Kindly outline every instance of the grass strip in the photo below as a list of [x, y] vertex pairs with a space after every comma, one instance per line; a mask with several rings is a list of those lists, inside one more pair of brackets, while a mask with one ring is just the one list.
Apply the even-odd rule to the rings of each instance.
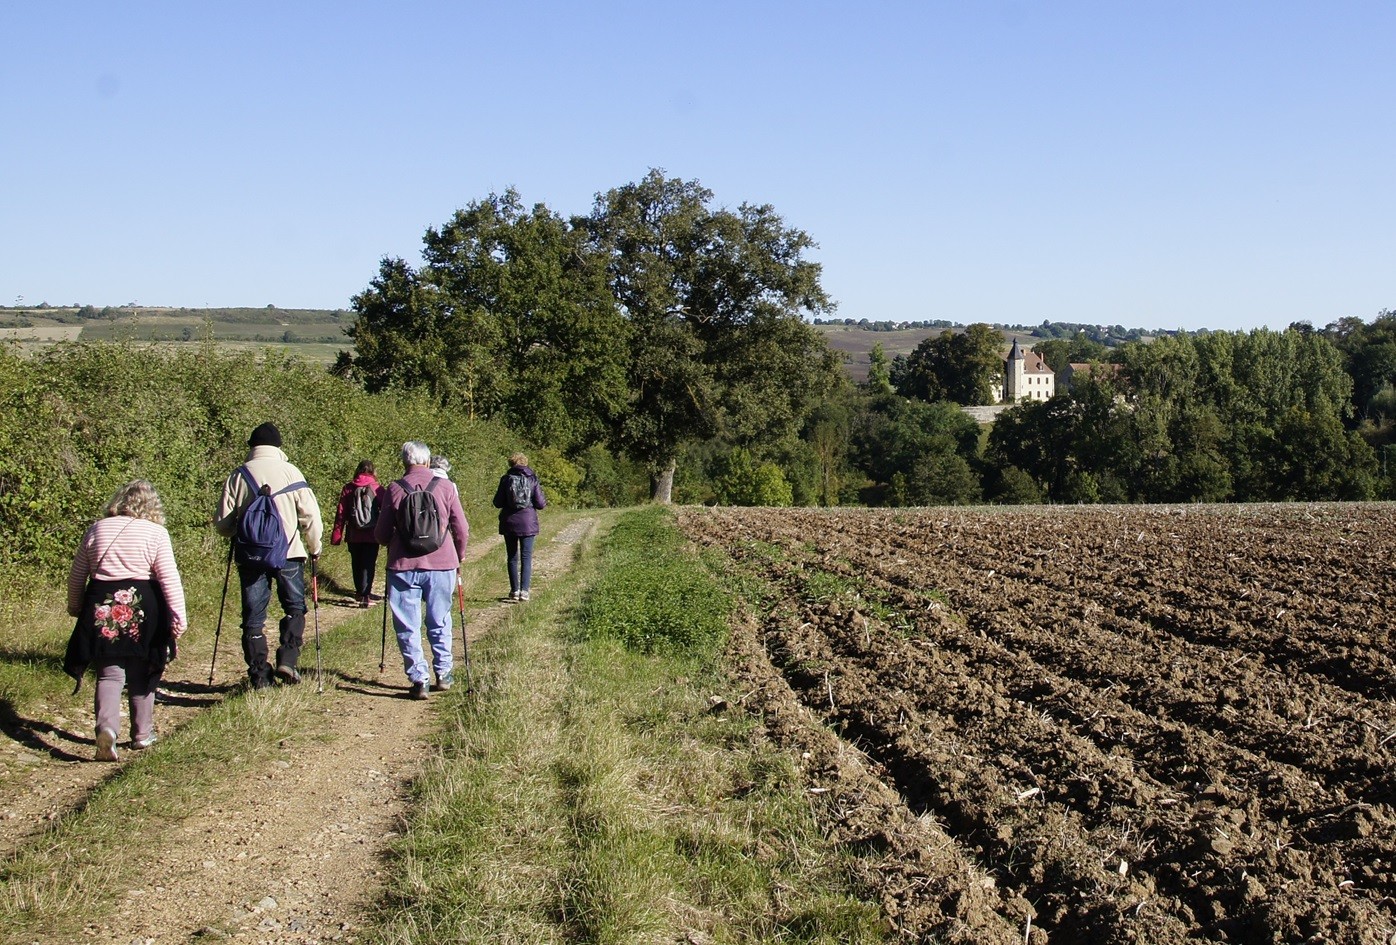
[[764, 740], [755, 721], [729, 709], [719, 654], [727, 600], [720, 585], [678, 538], [668, 512], [649, 508], [623, 514], [603, 542], [597, 535], [583, 548], [575, 582], [548, 588], [475, 647], [476, 693], [446, 700], [439, 756], [416, 784], [409, 829], [396, 850], [394, 876], [374, 937], [399, 945], [440, 941], [603, 943], [686, 940], [696, 942], [871, 942], [886, 934], [877, 906], [854, 897], [840, 853], [823, 840], [792, 761]]

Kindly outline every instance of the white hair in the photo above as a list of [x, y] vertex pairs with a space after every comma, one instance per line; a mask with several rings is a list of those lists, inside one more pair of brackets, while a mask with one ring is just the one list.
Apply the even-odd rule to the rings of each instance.
[[417, 465], [427, 465], [430, 459], [430, 450], [425, 443], [418, 441], [408, 441], [403, 444], [402, 453], [403, 462], [405, 467]]

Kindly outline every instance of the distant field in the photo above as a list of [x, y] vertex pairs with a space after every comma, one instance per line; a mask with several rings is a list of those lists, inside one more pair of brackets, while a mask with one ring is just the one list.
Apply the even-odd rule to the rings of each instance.
[[[126, 306], [115, 308], [0, 308], [0, 341], [20, 341], [23, 348], [64, 341], [120, 341], [170, 343], [195, 342], [208, 337], [232, 347], [282, 349], [313, 361], [332, 363], [338, 351], [352, 347], [344, 332], [355, 320], [351, 311], [265, 308], [218, 308], [198, 309]], [[918, 328], [876, 332], [854, 325], [815, 325], [832, 349], [843, 356], [845, 369], [856, 383], [867, 379], [871, 348], [880, 342], [889, 359], [910, 355], [925, 339], [939, 335], [945, 328]], [[1028, 334], [1004, 331], [1005, 349], [1015, 337], [1030, 346], [1037, 340]]]
[[[880, 343], [889, 361], [900, 355], [909, 356], [923, 340], [940, 335], [945, 330], [959, 331], [964, 329], [922, 328], [888, 331], [872, 331], [856, 326], [832, 325], [815, 325], [815, 329], [823, 335], [831, 348], [844, 355], [846, 370], [855, 382], [865, 381], [868, 374], [870, 354], [874, 345]], [[1029, 347], [1038, 340], [1025, 332], [1017, 333], [1004, 331], [1005, 349], [1015, 338]]]
[[0, 328], [0, 341], [42, 342], [76, 341], [83, 330], [80, 326], [63, 326], [47, 325], [22, 328]]
[[344, 332], [354, 321], [351, 313], [340, 310], [318, 310], [263, 308], [184, 309], [127, 307], [102, 309], [52, 308], [0, 308], [0, 341], [16, 341], [23, 351], [58, 342], [89, 341], [115, 341], [175, 344], [199, 342], [210, 337], [222, 346], [237, 349], [268, 349], [284, 351], [313, 362], [332, 363], [338, 351], [352, 347]]

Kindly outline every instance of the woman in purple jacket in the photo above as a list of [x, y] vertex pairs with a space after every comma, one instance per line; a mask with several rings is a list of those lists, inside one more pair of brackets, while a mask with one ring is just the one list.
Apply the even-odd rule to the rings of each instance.
[[538, 510], [546, 508], [546, 500], [537, 476], [529, 466], [527, 457], [519, 452], [510, 456], [510, 469], [501, 477], [493, 503], [499, 510], [499, 532], [505, 538], [510, 586], [509, 601], [528, 601], [530, 593], [533, 543], [539, 531]]

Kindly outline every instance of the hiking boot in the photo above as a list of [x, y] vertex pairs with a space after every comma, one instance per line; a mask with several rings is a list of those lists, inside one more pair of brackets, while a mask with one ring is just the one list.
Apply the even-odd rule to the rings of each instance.
[[95, 758], [99, 761], [118, 761], [118, 754], [116, 748], [117, 734], [109, 728], [102, 728], [97, 732]]
[[301, 675], [294, 666], [277, 666], [276, 675], [284, 684], [290, 685], [294, 685], [301, 682]]
[[250, 688], [253, 690], [262, 690], [270, 688], [272, 684], [270, 678], [263, 676], [250, 677]]
[[453, 674], [448, 672], [445, 676], [438, 677], [436, 684], [431, 687], [433, 691], [443, 692], [451, 689], [454, 683]]
[[413, 683], [409, 690], [409, 697], [415, 700], [427, 700], [429, 697], [429, 690], [428, 683], [424, 681], [422, 682]]
[[131, 746], [133, 749], [140, 750], [146, 749], [154, 745], [159, 738], [153, 734], [145, 738], [131, 740]]

